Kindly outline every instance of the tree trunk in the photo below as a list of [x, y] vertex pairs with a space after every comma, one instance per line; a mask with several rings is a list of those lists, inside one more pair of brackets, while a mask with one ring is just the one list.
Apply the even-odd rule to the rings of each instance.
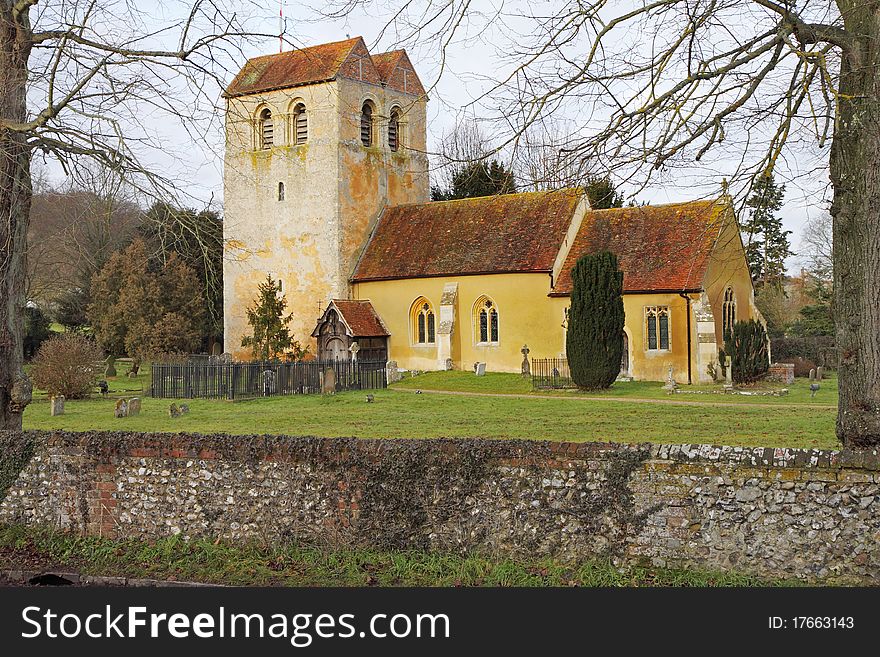
[[859, 448], [880, 446], [880, 101], [880, 15], [876, 2], [851, 3], [839, 1], [847, 30], [856, 44], [843, 57], [841, 74], [839, 110], [831, 153], [830, 170], [834, 193], [831, 212], [833, 218], [834, 306], [836, 341], [840, 354], [837, 436], [846, 447]]
[[[21, 428], [23, 410], [30, 400], [30, 385], [23, 371], [22, 319], [25, 302], [24, 295], [26, 267], [26, 238], [32, 193], [30, 170], [30, 153], [25, 134], [10, 131], [0, 126], [0, 429], [16, 430]], [[27, 12], [13, 20], [14, 0], [0, 0], [0, 120], [12, 123], [24, 123], [27, 118], [26, 100], [27, 62], [30, 48]]]

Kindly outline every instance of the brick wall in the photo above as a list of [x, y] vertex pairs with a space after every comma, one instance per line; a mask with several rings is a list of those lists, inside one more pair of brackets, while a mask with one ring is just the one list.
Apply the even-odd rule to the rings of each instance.
[[0, 508], [0, 522], [44, 523], [105, 536], [196, 536], [483, 552], [506, 554], [550, 555], [567, 560], [606, 555], [622, 561], [708, 568], [728, 568], [770, 576], [789, 576], [880, 583], [880, 457], [879, 453], [673, 445], [621, 446], [616, 444], [469, 440], [377, 440], [179, 435], [173, 434], [27, 432], [0, 436], [5, 441], [35, 441], [34, 455], [8, 490]]

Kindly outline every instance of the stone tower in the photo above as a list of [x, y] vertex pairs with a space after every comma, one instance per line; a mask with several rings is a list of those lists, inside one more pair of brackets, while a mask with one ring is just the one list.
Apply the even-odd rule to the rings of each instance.
[[224, 263], [224, 322], [226, 351], [244, 358], [250, 355], [240, 342], [249, 330], [245, 311], [257, 295], [257, 286], [269, 274], [280, 281], [294, 319], [290, 325], [297, 340], [308, 345], [315, 322], [331, 298], [349, 298], [349, 278], [373, 226], [386, 205], [427, 202], [429, 195], [426, 147], [426, 94], [404, 50], [371, 56], [362, 38], [357, 38], [249, 60], [224, 94], [227, 102], [224, 183], [224, 236], [226, 247]]

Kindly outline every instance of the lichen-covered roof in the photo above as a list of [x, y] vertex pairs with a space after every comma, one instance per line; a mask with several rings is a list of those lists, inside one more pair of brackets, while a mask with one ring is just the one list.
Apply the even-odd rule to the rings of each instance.
[[718, 237], [726, 204], [718, 200], [706, 200], [663, 205], [617, 208], [587, 212], [553, 290], [553, 295], [568, 295], [572, 289], [571, 272], [578, 259], [584, 255], [606, 250], [614, 253], [624, 274], [624, 292], [701, 290], [712, 250]]
[[500, 195], [386, 208], [355, 270], [353, 282], [453, 275], [551, 271], [581, 195], [577, 189]]
[[353, 79], [373, 84], [385, 84], [398, 90], [417, 95], [423, 94], [424, 90], [404, 50], [399, 50], [371, 56], [362, 38], [354, 38], [250, 59], [228, 87], [224, 95], [231, 97], [259, 93], [332, 80], [341, 77]]
[[383, 337], [390, 334], [369, 300], [347, 300], [335, 299], [331, 302], [337, 308], [341, 317], [351, 330], [353, 337]]

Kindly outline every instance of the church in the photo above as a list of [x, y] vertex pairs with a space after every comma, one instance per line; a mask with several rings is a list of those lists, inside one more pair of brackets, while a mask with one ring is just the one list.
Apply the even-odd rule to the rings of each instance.
[[617, 255], [624, 277], [625, 332], [621, 375], [638, 380], [664, 380], [670, 367], [677, 382], [708, 382], [726, 331], [739, 319], [760, 319], [733, 206], [729, 197], [660, 205], [593, 210], [581, 189], [520, 193], [431, 203], [427, 153], [427, 95], [405, 50], [371, 54], [362, 37], [250, 59], [226, 90], [224, 321], [226, 351], [243, 360], [251, 355], [240, 343], [248, 331], [246, 312], [267, 274], [278, 280], [293, 317], [290, 326], [296, 339], [319, 358], [347, 359], [356, 341], [361, 359], [393, 360], [403, 370], [470, 370], [481, 361], [489, 372], [520, 372], [524, 346], [534, 358], [564, 358], [572, 267], [581, 256], [607, 249]]

